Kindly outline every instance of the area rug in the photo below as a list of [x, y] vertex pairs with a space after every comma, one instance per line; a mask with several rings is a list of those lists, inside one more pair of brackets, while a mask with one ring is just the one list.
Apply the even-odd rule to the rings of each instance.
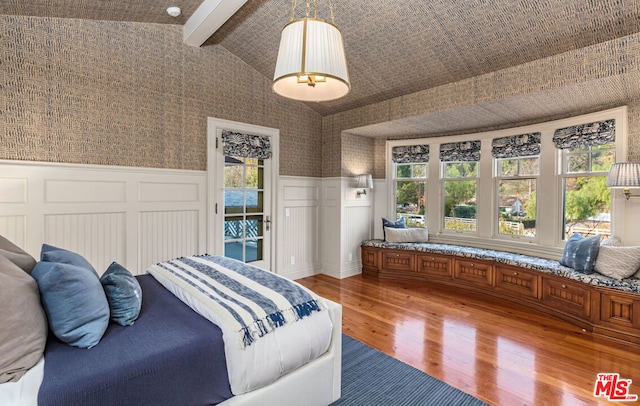
[[488, 405], [487, 404], [409, 365], [403, 363], [367, 345], [348, 336], [342, 335], [342, 397], [331, 405], [338, 406], [395, 406], [416, 405], [425, 406], [429, 405], [464, 406]]

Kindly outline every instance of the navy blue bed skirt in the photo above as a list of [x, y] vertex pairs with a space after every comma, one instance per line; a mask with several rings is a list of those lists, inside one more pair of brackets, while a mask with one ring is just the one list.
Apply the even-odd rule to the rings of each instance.
[[163, 287], [150, 274], [137, 277], [142, 288], [143, 296], [141, 313], [134, 325], [125, 327], [111, 323], [99, 344], [90, 349], [80, 349], [62, 343], [50, 332], [45, 354], [44, 379], [38, 397], [38, 406], [113, 406], [142, 405], [165, 406], [214, 405], [232, 396], [229, 385], [221, 330], [192, 310]]

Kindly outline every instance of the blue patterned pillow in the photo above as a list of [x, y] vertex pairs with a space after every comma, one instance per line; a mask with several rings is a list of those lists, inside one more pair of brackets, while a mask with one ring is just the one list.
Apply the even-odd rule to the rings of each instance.
[[383, 234], [383, 238], [386, 242], [386, 236], [385, 227], [396, 228], [406, 228], [406, 221], [405, 217], [401, 217], [400, 219], [395, 222], [394, 222], [383, 217], [382, 220]]
[[589, 274], [593, 273], [594, 268], [598, 254], [600, 245], [600, 234], [593, 237], [586, 238], [575, 232], [566, 242], [563, 255], [559, 262], [562, 265], [570, 267], [581, 273]]
[[142, 301], [142, 295], [141, 288], [137, 280], [126, 268], [115, 262], [113, 262], [101, 277], [100, 281], [104, 289], [109, 305], [111, 316], [111, 320], [123, 326], [132, 325], [139, 315]]
[[32, 271], [32, 277], [37, 281], [42, 303], [48, 318], [50, 328], [60, 340], [70, 345], [81, 348], [91, 348], [99, 342], [107, 328], [109, 321], [109, 306], [103, 289], [99, 281], [91, 271], [85, 268], [63, 263], [47, 262], [39, 262]]
[[43, 244], [41, 250], [41, 261], [48, 262], [63, 263], [85, 268], [89, 270], [97, 277], [99, 277], [99, 275], [90, 263], [83, 257], [77, 253], [53, 246], [47, 244]]

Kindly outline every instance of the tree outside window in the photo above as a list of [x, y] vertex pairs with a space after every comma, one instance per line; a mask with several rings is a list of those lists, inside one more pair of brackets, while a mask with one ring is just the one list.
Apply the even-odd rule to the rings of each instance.
[[610, 209], [611, 197], [610, 191], [606, 186], [606, 178], [611, 164], [615, 162], [615, 144], [605, 144], [567, 150], [563, 152], [564, 163], [563, 190], [563, 240], [567, 239], [574, 233], [578, 233], [586, 237], [599, 234], [606, 238], [611, 235]]
[[476, 202], [477, 186], [478, 166], [478, 162], [445, 162], [444, 165], [444, 212], [444, 229], [463, 231], [476, 231]]
[[405, 217], [408, 227], [425, 227], [426, 223], [425, 211], [426, 205], [426, 189], [427, 167], [426, 163], [414, 163], [410, 164], [396, 164], [395, 194], [396, 208], [396, 218]]

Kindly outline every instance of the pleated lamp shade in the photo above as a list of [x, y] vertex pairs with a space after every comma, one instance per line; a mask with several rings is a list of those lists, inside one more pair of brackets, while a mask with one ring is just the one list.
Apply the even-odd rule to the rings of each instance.
[[606, 187], [613, 188], [636, 188], [640, 187], [640, 163], [623, 162], [612, 164], [609, 173], [606, 184]]
[[336, 26], [323, 20], [311, 18], [302, 18], [290, 22], [282, 30], [281, 40], [275, 70], [273, 88], [274, 92], [284, 97], [300, 101], [315, 102], [334, 100], [344, 96], [350, 91], [350, 85], [341, 31]]

